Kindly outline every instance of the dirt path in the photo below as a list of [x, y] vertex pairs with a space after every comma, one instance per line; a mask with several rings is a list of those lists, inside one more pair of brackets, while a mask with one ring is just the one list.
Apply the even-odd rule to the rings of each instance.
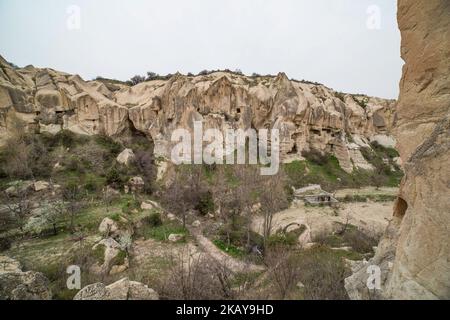
[[189, 226], [187, 228], [196, 241], [200, 248], [202, 250], [212, 258], [220, 263], [224, 263], [227, 268], [236, 273], [243, 272], [249, 272], [263, 271], [264, 267], [242, 261], [232, 257], [222, 251], [213, 243], [207, 238], [202, 234], [202, 229]]

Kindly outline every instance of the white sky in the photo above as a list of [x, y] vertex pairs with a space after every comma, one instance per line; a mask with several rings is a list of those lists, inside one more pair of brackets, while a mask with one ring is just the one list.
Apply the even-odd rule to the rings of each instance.
[[[21, 67], [29, 64], [80, 74], [85, 80], [100, 76], [125, 80], [136, 74], [144, 74], [149, 71], [165, 74], [179, 71], [197, 73], [204, 69], [240, 69], [245, 73], [276, 74], [280, 71], [286, 72], [289, 77], [320, 82], [337, 90], [353, 93], [362, 93], [389, 98], [397, 98], [399, 81], [403, 63], [400, 57], [400, 38], [396, 18], [396, 1], [391, 0], [159, 0], [83, 0], [0, 0], [0, 55]], [[69, 29], [67, 24], [78, 20], [66, 11], [72, 4], [80, 8], [80, 29]], [[368, 20], [370, 25], [376, 25], [379, 21], [379, 28], [367, 28]]]

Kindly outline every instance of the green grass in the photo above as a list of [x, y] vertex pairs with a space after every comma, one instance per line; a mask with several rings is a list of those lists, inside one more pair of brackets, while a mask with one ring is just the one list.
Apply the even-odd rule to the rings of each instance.
[[330, 155], [320, 164], [314, 162], [309, 160], [299, 161], [295, 161], [282, 165], [285, 172], [288, 177], [290, 184], [296, 188], [304, 187], [310, 184], [320, 184], [326, 190], [334, 190], [346, 187], [351, 188], [355, 188], [367, 186], [382, 186], [397, 187], [402, 179], [403, 175], [401, 171], [392, 172], [389, 167], [383, 164], [382, 156], [377, 155], [372, 152], [366, 151], [363, 153], [377, 169], [373, 171], [359, 169], [355, 169], [352, 173], [345, 172], [340, 166], [336, 156]]
[[174, 222], [170, 222], [165, 224], [158, 226], [153, 227], [149, 226], [144, 227], [142, 234], [146, 240], [150, 238], [160, 241], [167, 241], [170, 234], [180, 234], [185, 236], [185, 242], [188, 232], [181, 224]]
[[231, 244], [232, 245], [228, 245], [223, 241], [219, 239], [217, 239], [213, 240], [213, 242], [216, 246], [218, 248], [224, 252], [228, 254], [233, 257], [237, 258], [241, 258], [245, 256], [245, 252], [241, 249]]
[[371, 194], [361, 195], [356, 194], [354, 195], [346, 195], [346, 196], [342, 198], [338, 198], [339, 201], [348, 203], [351, 202], [366, 202], [370, 200], [370, 201], [379, 202], [388, 202], [393, 201], [398, 197], [395, 195], [381, 194], [377, 194], [369, 195]]
[[104, 261], [105, 253], [105, 246], [101, 245], [97, 245], [97, 246], [92, 252], [93, 257], [96, 259], [99, 264], [99, 265], [103, 265]]

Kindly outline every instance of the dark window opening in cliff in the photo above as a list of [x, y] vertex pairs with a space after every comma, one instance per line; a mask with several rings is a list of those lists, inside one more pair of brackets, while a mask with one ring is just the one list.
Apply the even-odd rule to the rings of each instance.
[[291, 150], [291, 151], [288, 152], [288, 155], [293, 155], [298, 154], [298, 151], [297, 146], [295, 143], [293, 147]]
[[239, 115], [241, 113], [241, 109], [239, 108], [238, 107], [236, 111]]
[[403, 218], [408, 208], [408, 205], [406, 201], [400, 197], [398, 197], [395, 205], [394, 212], [394, 216], [399, 218]]
[[310, 132], [315, 135], [319, 135], [320, 136], [321, 135], [321, 131], [316, 129], [311, 129]]

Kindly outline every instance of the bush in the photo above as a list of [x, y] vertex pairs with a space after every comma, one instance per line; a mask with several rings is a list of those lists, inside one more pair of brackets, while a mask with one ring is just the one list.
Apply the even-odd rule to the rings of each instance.
[[5, 237], [6, 238], [0, 238], [0, 252], [8, 250], [11, 248], [12, 242], [10, 239]]
[[131, 200], [126, 200], [122, 207], [122, 212], [126, 214], [132, 214], [133, 212], [137, 210], [138, 211], [140, 210], [140, 206], [139, 201], [138, 201], [134, 199], [129, 199]]
[[211, 212], [214, 212], [214, 202], [212, 194], [210, 191], [208, 191], [200, 195], [199, 203], [197, 205], [195, 209], [198, 210], [200, 214], [204, 216], [205, 215]]
[[54, 139], [66, 148], [70, 148], [74, 146], [75, 142], [75, 135], [73, 132], [66, 130], [61, 130], [55, 135]]
[[305, 151], [307, 150], [302, 151], [302, 156], [309, 161], [314, 163], [318, 165], [324, 165], [328, 163], [329, 157], [328, 155], [316, 149], [312, 149], [308, 151]]
[[75, 156], [71, 156], [67, 164], [65, 165], [65, 169], [68, 171], [76, 173], [81, 174], [85, 173], [85, 169], [84, 165], [81, 160], [77, 157]]
[[156, 211], [157, 212], [153, 212], [148, 216], [143, 219], [143, 222], [149, 226], [153, 227], [157, 227], [162, 225], [163, 223], [161, 217], [160, 212]]
[[106, 177], [106, 183], [109, 185], [113, 185], [119, 187], [123, 186], [124, 182], [121, 175], [119, 171], [116, 167], [113, 167], [107, 172]]
[[112, 139], [112, 138], [105, 135], [98, 135], [96, 136], [95, 137], [95, 142], [99, 145], [103, 147], [108, 150], [109, 153], [114, 157], [115, 157], [121, 152], [123, 148], [121, 144]]
[[135, 154], [134, 164], [137, 170], [138, 175], [142, 176], [144, 183], [144, 192], [149, 194], [153, 192], [154, 184], [156, 177], [156, 173], [157, 169], [154, 160], [153, 153], [149, 151], [137, 151]]

